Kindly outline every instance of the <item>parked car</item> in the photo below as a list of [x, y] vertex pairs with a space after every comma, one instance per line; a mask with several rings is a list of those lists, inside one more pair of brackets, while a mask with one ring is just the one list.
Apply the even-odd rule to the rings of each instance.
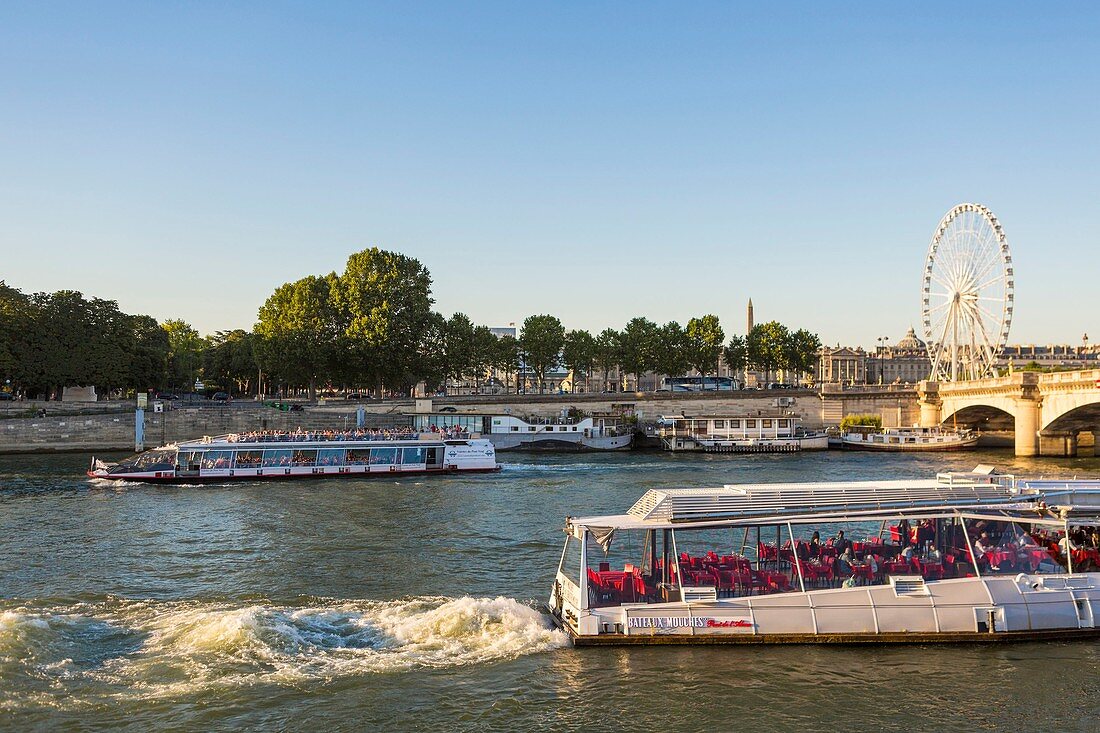
[[14, 395], [10, 392], [0, 392], [0, 401], [10, 401], [14, 400]]
[[213, 394], [211, 398], [212, 400], [227, 403], [231, 401], [231, 397], [228, 393], [219, 391]]

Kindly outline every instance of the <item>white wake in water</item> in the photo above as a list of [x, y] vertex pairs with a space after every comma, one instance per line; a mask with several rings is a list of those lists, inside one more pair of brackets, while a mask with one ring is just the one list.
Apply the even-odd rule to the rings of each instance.
[[[213, 688], [266, 683], [292, 685], [352, 676], [398, 672], [416, 668], [444, 668], [506, 660], [565, 646], [568, 638], [537, 611], [510, 598], [464, 598], [425, 597], [394, 601], [332, 601], [302, 607], [204, 602], [109, 601], [58, 608], [21, 608], [0, 613], [0, 673], [29, 681], [51, 678], [54, 684], [77, 683], [85, 694], [173, 697]], [[71, 657], [75, 648], [79, 659], [75, 666]]]

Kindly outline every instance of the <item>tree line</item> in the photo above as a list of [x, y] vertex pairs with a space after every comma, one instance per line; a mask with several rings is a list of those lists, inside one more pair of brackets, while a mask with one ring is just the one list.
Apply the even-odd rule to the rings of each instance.
[[420, 381], [435, 390], [450, 381], [472, 380], [477, 387], [490, 373], [504, 374], [506, 385], [517, 375], [542, 392], [548, 372], [563, 367], [572, 371], [575, 389], [591, 390], [591, 380], [601, 374], [605, 390], [612, 370], [638, 378], [647, 372], [674, 377], [694, 370], [703, 375], [717, 374], [722, 358], [732, 371], [783, 372], [796, 375], [812, 371], [820, 340], [805, 330], [791, 331], [776, 321], [755, 326], [748, 334], [727, 339], [717, 316], [710, 314], [690, 319], [684, 326], [674, 321], [661, 325], [642, 317], [632, 319], [620, 330], [608, 328], [595, 335], [585, 330], [567, 330], [556, 316], [543, 314], [527, 317], [517, 336], [498, 336], [460, 312], [447, 317], [433, 310], [430, 273], [418, 260], [374, 247], [351, 255], [342, 272], [308, 276], [277, 287], [261, 306], [253, 330], [226, 330], [204, 337], [185, 321], [174, 319], [159, 323], [149, 316], [123, 314], [115, 303], [68, 291], [27, 295], [0, 282], [0, 373], [10, 389], [34, 396], [58, 394], [65, 385], [93, 385], [102, 390], [191, 390], [200, 379], [206, 387], [247, 394], [303, 389], [313, 398], [321, 386], [405, 393]]

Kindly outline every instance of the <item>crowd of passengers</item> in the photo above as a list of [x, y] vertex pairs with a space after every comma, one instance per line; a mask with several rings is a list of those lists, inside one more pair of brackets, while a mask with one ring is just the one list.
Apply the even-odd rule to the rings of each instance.
[[[945, 526], [938, 541], [946, 550], [938, 549], [934, 520], [923, 520], [914, 525], [904, 519], [890, 529], [890, 538], [870, 537], [861, 541], [851, 541], [842, 530], [824, 540], [816, 530], [808, 540], [796, 540], [793, 549], [789, 540], [781, 546], [758, 542], [756, 562], [743, 555], [720, 555], [712, 551], [697, 557], [683, 551], [669, 570], [670, 586], [714, 586], [719, 597], [785, 592], [799, 589], [799, 570], [806, 588], [845, 587], [885, 583], [888, 575], [918, 575], [928, 580], [973, 576], [978, 573], [1054, 572], [1069, 569], [1071, 560], [1074, 573], [1100, 569], [1100, 529], [1075, 529], [1068, 535], [1041, 530], [1025, 532], [1016, 525], [969, 520], [966, 529], [972, 540], [972, 554], [958, 525]], [[647, 576], [636, 566], [628, 563], [622, 571], [612, 571], [607, 563], [600, 563], [598, 571], [588, 570], [590, 592], [596, 605], [662, 600], [658, 581], [665, 577], [659, 559], [653, 573]]]
[[[410, 428], [386, 429], [367, 429], [359, 428], [343, 430], [307, 431], [300, 428], [294, 431], [260, 430], [229, 435], [227, 440], [231, 443], [296, 442], [351, 441], [391, 441], [417, 439], [418, 433]], [[469, 436], [467, 430], [459, 426], [439, 428], [433, 424], [430, 431], [444, 438], [461, 438]]]

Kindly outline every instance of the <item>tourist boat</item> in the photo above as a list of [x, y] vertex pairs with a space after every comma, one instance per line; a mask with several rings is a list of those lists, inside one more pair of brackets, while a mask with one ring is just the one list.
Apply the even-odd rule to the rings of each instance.
[[438, 411], [411, 414], [414, 429], [421, 431], [443, 430], [456, 428], [470, 432], [477, 432], [492, 442], [497, 451], [606, 451], [629, 450], [633, 442], [633, 426], [625, 424], [621, 417], [608, 415], [574, 418], [564, 415], [558, 417], [526, 419], [511, 415]]
[[721, 415], [682, 416], [662, 416], [658, 422], [657, 431], [665, 450], [675, 451], [738, 452], [795, 452], [805, 450], [820, 450], [828, 448], [828, 436], [823, 432], [812, 432], [802, 429], [800, 418], [789, 416], [760, 416], [752, 417]]
[[478, 438], [445, 438], [437, 434], [402, 436], [398, 438], [358, 435], [354, 433], [288, 433], [245, 435], [234, 434], [177, 443], [150, 450], [116, 463], [108, 463], [94, 458], [87, 474], [91, 478], [162, 483], [190, 483], [279, 479], [448, 473], [500, 471], [492, 442]]
[[924, 428], [920, 427], [905, 427], [883, 428], [868, 426], [855, 426], [840, 433], [838, 444], [845, 449], [898, 452], [946, 451], [971, 449], [975, 447], [980, 437], [978, 433], [970, 430], [941, 427]]
[[1065, 638], [1100, 634], [1100, 536], [1094, 529], [1100, 520], [1100, 482], [1026, 482], [979, 467], [973, 472], [939, 474], [935, 479], [816, 483], [728, 485], [716, 488], [654, 489], [647, 492], [624, 514], [568, 517], [565, 526], [566, 540], [549, 600], [549, 611], [577, 644], [959, 642]]

